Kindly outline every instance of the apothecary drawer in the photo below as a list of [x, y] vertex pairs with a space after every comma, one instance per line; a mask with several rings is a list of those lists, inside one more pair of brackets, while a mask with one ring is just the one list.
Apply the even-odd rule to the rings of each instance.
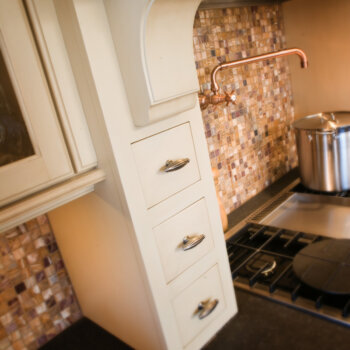
[[184, 346], [185, 346], [190, 342], [202, 331], [207, 327], [209, 327], [211, 322], [217, 317], [218, 317], [225, 308], [226, 305], [218, 265], [216, 264], [209, 270], [196, 280], [179, 295], [172, 302], [181, 339]]
[[189, 122], [181, 125], [136, 142], [132, 144], [132, 148], [145, 198], [147, 207], [149, 208], [201, 179], [200, 176]]
[[214, 247], [212, 235], [212, 231], [208, 216], [208, 212], [205, 199], [203, 198], [167, 220], [153, 229], [159, 253], [161, 260], [166, 282], [168, 283], [209, 252]]

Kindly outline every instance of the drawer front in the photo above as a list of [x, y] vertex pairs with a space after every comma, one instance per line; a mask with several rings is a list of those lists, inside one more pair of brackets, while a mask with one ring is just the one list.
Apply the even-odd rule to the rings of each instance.
[[166, 281], [168, 283], [198, 260], [212, 249], [214, 245], [213, 243], [212, 232], [208, 217], [207, 207], [204, 198], [189, 207], [154, 228], [154, 232], [159, 252]]
[[[177, 127], [170, 129], [153, 136], [137, 142], [132, 145], [133, 152], [136, 163], [146, 202], [147, 208], [149, 208], [201, 179], [200, 178], [189, 122]], [[166, 172], [165, 165], [167, 161], [173, 161], [180, 160], [188, 158], [189, 162], [183, 166], [175, 166], [173, 171]]]
[[[182, 342], [184, 346], [185, 346], [210, 324], [225, 308], [226, 303], [224, 297], [218, 265], [214, 265], [213, 267], [188, 287], [179, 295], [173, 300], [173, 306]], [[201, 302], [204, 307], [202, 315], [198, 309]], [[218, 300], [218, 302], [215, 308], [213, 302]], [[209, 308], [213, 308], [211, 312], [209, 312]]]

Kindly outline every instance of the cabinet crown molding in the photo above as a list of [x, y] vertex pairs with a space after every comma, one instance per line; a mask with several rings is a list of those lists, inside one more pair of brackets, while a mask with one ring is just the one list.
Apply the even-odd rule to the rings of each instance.
[[200, 9], [221, 8], [238, 7], [249, 6], [270, 5], [277, 4], [290, 0], [202, 0], [199, 7]]

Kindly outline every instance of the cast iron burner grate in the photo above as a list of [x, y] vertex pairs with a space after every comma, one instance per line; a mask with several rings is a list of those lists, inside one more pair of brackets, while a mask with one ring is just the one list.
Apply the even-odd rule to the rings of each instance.
[[300, 183], [299, 182], [296, 186], [291, 189], [291, 192], [303, 193], [314, 194], [330, 196], [343, 197], [350, 197], [350, 190], [346, 191], [336, 192], [326, 192], [313, 190], [306, 187]]
[[350, 327], [350, 294], [340, 295], [324, 292], [303, 283], [295, 274], [293, 268], [293, 260], [299, 251], [312, 243], [321, 242], [327, 239], [321, 236], [261, 225], [253, 223], [249, 223], [226, 242], [233, 281], [236, 287], [264, 296], [276, 301], [287, 304], [293, 307], [307, 311], [343, 324]]

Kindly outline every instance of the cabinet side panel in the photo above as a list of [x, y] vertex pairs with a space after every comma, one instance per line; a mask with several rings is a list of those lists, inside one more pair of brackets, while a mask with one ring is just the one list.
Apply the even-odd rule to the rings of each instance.
[[158, 349], [159, 345], [155, 330], [156, 329], [140, 272], [136, 259], [131, 239], [126, 224], [126, 220], [120, 208], [105, 201], [96, 194], [90, 194], [55, 210], [49, 213], [50, 220], [55, 232], [55, 236], [66, 265], [84, 315], [127, 343], [138, 349]]

